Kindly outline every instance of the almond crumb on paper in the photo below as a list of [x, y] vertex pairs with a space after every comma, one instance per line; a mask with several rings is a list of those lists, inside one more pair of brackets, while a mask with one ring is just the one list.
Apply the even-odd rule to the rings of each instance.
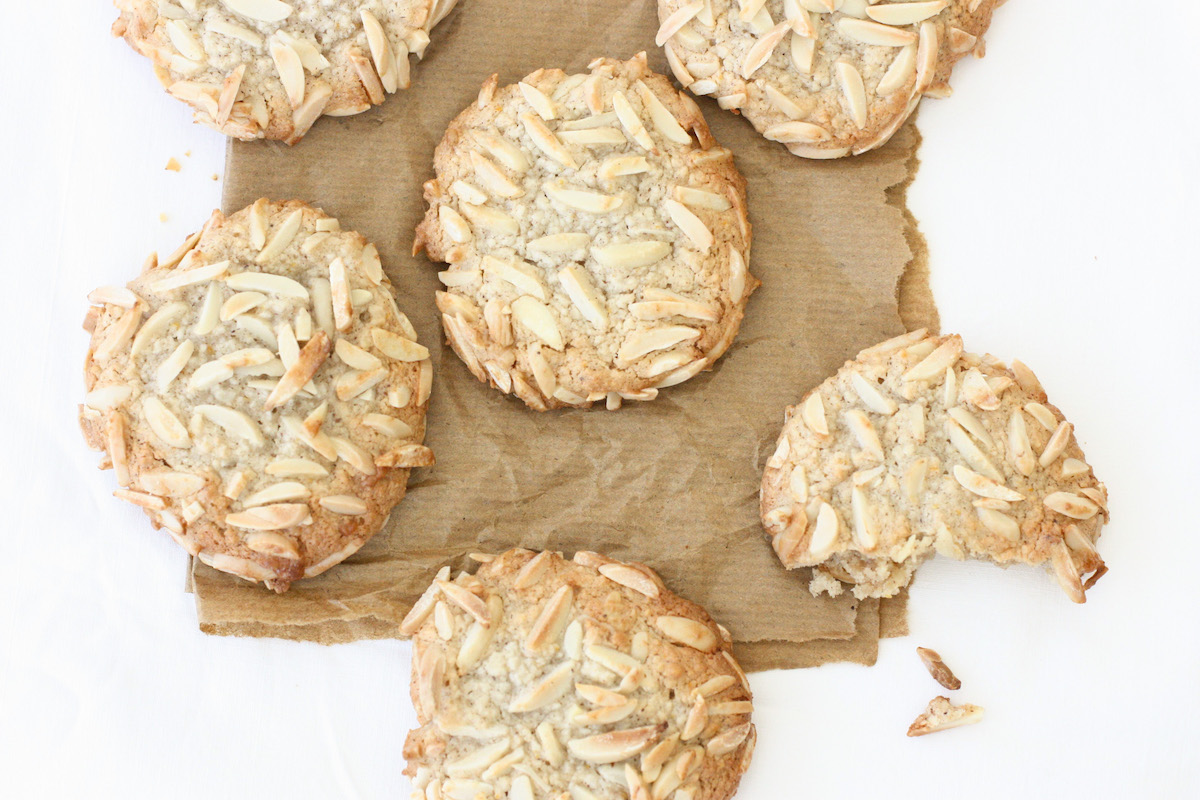
[[213, 173], [215, 174], [212, 174], [211, 178], [214, 182], [219, 180], [219, 176], [217, 173]]
[[907, 732], [908, 737], [921, 736], [979, 722], [982, 718], [984, 712], [982, 708], [968, 704], [954, 706], [946, 696], [939, 696], [931, 700], [925, 711], [915, 719]]
[[166, 170], [177, 172], [181, 171], [181, 165], [179, 161], [175, 158], [171, 157], [168, 161], [165, 167]]

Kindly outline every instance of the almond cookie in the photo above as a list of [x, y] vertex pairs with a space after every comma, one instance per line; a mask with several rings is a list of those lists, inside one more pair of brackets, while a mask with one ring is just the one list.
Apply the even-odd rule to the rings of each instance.
[[435, 153], [436, 178], [424, 184], [429, 210], [416, 232], [414, 249], [448, 265], [437, 300], [448, 342], [479, 379], [539, 410], [604, 401], [613, 409], [624, 399], [646, 400], [710, 367], [729, 348], [739, 326], [747, 298], [758, 283], [747, 271], [751, 234], [745, 208], [744, 181], [734, 168], [731, 151], [716, 145], [695, 103], [647, 68], [644, 52], [626, 62], [598, 58], [586, 75], [539, 69], [517, 84], [498, 89], [495, 74], [485, 83], [476, 102], [455, 119]]
[[677, 79], [694, 94], [713, 96], [721, 107], [743, 114], [765, 138], [782, 143], [795, 155], [822, 160], [860, 153], [882, 146], [909, 117], [924, 94], [941, 98], [951, 94], [948, 82], [953, 65], [966, 54], [983, 55], [983, 37], [994, 9], [1004, 0], [915, 0], [911, 2], [881, 2], [866, 0], [659, 0], [660, 27], [657, 38]]
[[383, 102], [387, 94], [410, 85], [410, 54], [423, 58], [431, 29], [449, 13], [458, 0], [236, 0], [114, 0], [120, 12], [112, 31], [153, 62], [156, 75], [169, 94], [195, 108], [195, 120], [237, 139], [278, 139], [294, 145], [321, 115], [343, 116], [359, 113]]
[[431, 364], [408, 319], [397, 308], [375, 247], [356, 233], [341, 230], [337, 220], [299, 202], [259, 202], [227, 218], [218, 211], [163, 264], [152, 256], [141, 275], [125, 287], [101, 287], [88, 296], [93, 304], [84, 327], [92, 333], [85, 365], [86, 397], [79, 414], [87, 444], [106, 453], [100, 467], [113, 469], [119, 488], [114, 495], [138, 505], [192, 555], [213, 567], [285, 592], [293, 580], [318, 575], [357, 551], [382, 525], [393, 506], [404, 496], [410, 468], [432, 464], [432, 452], [421, 444], [432, 377]]
[[572, 563], [555, 553], [516, 549], [486, 560], [474, 576], [463, 572], [451, 582], [449, 567], [444, 568], [401, 625], [401, 632], [415, 638], [411, 692], [420, 727], [409, 733], [404, 750], [417, 799], [478, 798], [601, 800], [725, 800], [732, 797], [751, 758], [755, 741], [750, 685], [732, 655], [729, 634], [697, 606], [671, 593], [652, 570], [588, 552], [577, 552]]
[[866, 349], [787, 412], [777, 449], [767, 462], [760, 495], [762, 519], [777, 555], [786, 568], [815, 567], [812, 592], [841, 593], [841, 581], [852, 584], [856, 597], [890, 597], [909, 583], [916, 568], [936, 552], [953, 557], [1048, 566], [1073, 601], [1084, 603], [1084, 592], [1107, 570], [1094, 545], [1108, 516], [1106, 488], [1094, 475], [1060, 410], [1046, 402], [1046, 395], [1034, 374], [1018, 360], [1008, 367], [993, 356], [965, 353], [960, 336], [928, 336], [922, 329]]

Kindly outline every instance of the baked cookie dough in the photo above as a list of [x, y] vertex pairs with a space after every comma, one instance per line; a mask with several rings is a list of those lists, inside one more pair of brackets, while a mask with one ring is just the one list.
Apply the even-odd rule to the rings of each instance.
[[648, 69], [642, 53], [626, 62], [598, 58], [583, 75], [540, 69], [517, 84], [498, 89], [496, 75], [486, 81], [476, 102], [452, 122], [435, 154], [436, 177], [424, 186], [429, 210], [416, 232], [414, 252], [425, 249], [431, 259], [448, 263], [437, 300], [448, 342], [476, 377], [540, 410], [604, 401], [612, 409], [625, 399], [646, 400], [708, 368], [726, 351], [738, 330], [747, 298], [758, 283], [747, 271], [752, 230], [746, 217], [744, 183], [728, 150], [716, 145], [695, 103]]
[[983, 56], [983, 37], [995, 8], [1004, 0], [916, 0], [912, 2], [877, 2], [862, 0], [659, 0], [660, 27], [657, 38], [677, 79], [694, 94], [714, 97], [721, 107], [742, 114], [766, 138], [783, 144], [795, 155], [823, 160], [865, 152], [885, 144], [916, 108], [923, 95], [942, 97], [950, 95], [949, 78], [954, 64], [967, 53]]
[[84, 327], [92, 333], [85, 364], [86, 395], [79, 416], [87, 444], [106, 453], [100, 466], [113, 469], [119, 488], [114, 494], [139, 506], [192, 555], [214, 568], [285, 591], [294, 580], [318, 575], [354, 553], [379, 530], [393, 506], [404, 496], [410, 468], [432, 464], [432, 452], [421, 444], [432, 377], [430, 361], [407, 318], [397, 308], [375, 247], [319, 210], [298, 202], [276, 203], [261, 200], [228, 218], [218, 212], [162, 264], [152, 256], [142, 274], [125, 287], [101, 287], [88, 296], [93, 304]]
[[1061, 411], [1051, 405], [1033, 372], [1018, 360], [1008, 367], [993, 356], [964, 352], [960, 336], [929, 336], [921, 329], [866, 349], [788, 411], [776, 450], [766, 463], [760, 495], [762, 520], [779, 558], [786, 568], [814, 567], [811, 590], [837, 595], [848, 582], [857, 597], [890, 597], [910, 582], [917, 567], [937, 552], [954, 558], [1048, 566], [1073, 601], [1083, 603], [1086, 590], [1107, 570], [1094, 545], [1108, 516], [1106, 487], [1096, 479]]
[[750, 686], [731, 653], [729, 634], [699, 607], [671, 593], [651, 569], [580, 551], [569, 562], [556, 553], [513, 550], [487, 559], [474, 576], [463, 572], [453, 580], [445, 567], [402, 624], [401, 632], [414, 637], [412, 696], [420, 727], [410, 733], [403, 752], [419, 798], [570, 798], [574, 800], [728, 800], [750, 761], [755, 741]]
[[421, 59], [430, 42], [429, 31], [455, 7], [457, 0], [219, 0], [114, 0], [120, 14], [112, 31], [153, 62], [155, 73], [169, 94], [193, 107], [196, 120], [232, 137], [245, 140], [267, 138], [295, 144], [321, 115], [343, 116], [359, 113], [383, 102], [386, 95], [410, 86], [410, 53]]

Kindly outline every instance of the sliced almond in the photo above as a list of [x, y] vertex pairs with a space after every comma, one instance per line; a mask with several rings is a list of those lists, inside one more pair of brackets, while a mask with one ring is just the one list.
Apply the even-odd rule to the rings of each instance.
[[649, 353], [670, 348], [699, 337], [701, 333], [698, 329], [679, 325], [673, 325], [654, 328], [636, 330], [627, 336], [620, 348], [617, 355], [618, 360], [628, 363], [636, 360]]
[[1010, 489], [1003, 485], [961, 465], [954, 465], [952, 472], [957, 482], [967, 490], [979, 496], [1012, 502], [1018, 502], [1024, 499], [1023, 495]]
[[961, 337], [956, 334], [948, 338], [921, 361], [915, 365], [902, 375], [902, 380], [906, 382], [913, 381], [927, 381], [942, 375], [946, 369], [953, 366], [962, 354], [963, 348]]
[[142, 405], [143, 413], [152, 430], [159, 438], [170, 446], [180, 448], [189, 447], [191, 443], [189, 434], [187, 429], [174, 413], [157, 397], [149, 396], [144, 399]]
[[1048, 495], [1042, 500], [1045, 506], [1054, 511], [1074, 519], [1083, 520], [1089, 519], [1097, 514], [1100, 507], [1090, 499], [1070, 492], [1058, 491]]
[[244, 529], [267, 531], [294, 527], [301, 524], [309, 515], [309, 507], [304, 504], [276, 504], [257, 507], [226, 515], [225, 524]]
[[769, 60], [775, 48], [780, 42], [791, 30], [790, 22], [785, 21], [779, 23], [759, 38], [747, 52], [740, 69], [741, 77], [748, 79]]
[[691, 137], [680, 123], [648, 86], [641, 80], [638, 80], [635, 85], [640, 99], [647, 110], [654, 126], [666, 139], [677, 144], [688, 145], [692, 141]]
[[281, 458], [269, 463], [265, 468], [266, 474], [276, 477], [297, 477], [314, 478], [327, 476], [329, 472], [325, 467], [313, 461], [300, 458]]
[[878, 46], [901, 47], [917, 42], [917, 34], [910, 31], [873, 21], [844, 16], [837, 23], [836, 27], [841, 34], [847, 38], [863, 44]]
[[279, 0], [221, 0], [221, 3], [232, 11], [247, 18], [262, 22], [280, 22], [287, 18], [292, 12], [292, 6]]
[[713, 652], [717, 647], [718, 642], [717, 637], [710, 628], [689, 618], [677, 616], [660, 616], [654, 619], [657, 628], [669, 639], [674, 642], [702, 652], [709, 653]]
[[574, 596], [573, 590], [568, 584], [559, 588], [545, 603], [530, 629], [524, 644], [527, 652], [536, 653], [560, 638], [571, 613]]
[[568, 149], [563, 144], [560, 140], [545, 124], [539, 116], [529, 113], [523, 113], [519, 118], [527, 134], [536, 146], [549, 157], [563, 166], [573, 169], [577, 169], [578, 165]]
[[636, 756], [656, 741], [665, 728], [665, 724], [608, 732], [583, 738], [569, 740], [566, 745], [571, 754], [586, 762], [596, 764], [608, 764], [617, 763]]
[[628, 135], [638, 144], [645, 149], [652, 152], [656, 151], [654, 144], [639, 116], [623, 93], [615, 90], [612, 97], [613, 107], [618, 119]]
[[264, 403], [264, 410], [269, 411], [285, 404], [309, 382], [327, 358], [331, 349], [329, 339], [324, 331], [318, 331], [300, 351], [296, 359], [288, 368]]
[[598, 571], [605, 577], [625, 587], [651, 598], [656, 598], [659, 594], [659, 586], [645, 572], [629, 565], [615, 562], [600, 565]]
[[604, 296], [595, 286], [586, 270], [581, 265], [569, 265], [558, 272], [559, 282], [574, 305], [583, 317], [602, 331], [607, 329], [609, 320]]
[[530, 685], [513, 699], [508, 708], [511, 713], [524, 713], [542, 708], [558, 700], [571, 688], [575, 666], [573, 662], [567, 662], [557, 667]]
[[352, 495], [326, 495], [318, 500], [319, 505], [328, 511], [341, 515], [362, 515], [367, 513], [368, 509], [366, 502]]
[[887, 25], [900, 26], [916, 24], [936, 15], [949, 6], [949, 0], [927, 0], [918, 2], [895, 2], [870, 6], [866, 7], [866, 15], [873, 20]]

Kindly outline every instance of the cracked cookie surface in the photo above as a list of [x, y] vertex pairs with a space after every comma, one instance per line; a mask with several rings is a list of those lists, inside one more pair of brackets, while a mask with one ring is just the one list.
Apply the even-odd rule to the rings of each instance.
[[741, 114], [766, 138], [783, 144], [795, 155], [823, 160], [864, 152], [883, 145], [914, 111], [922, 96], [948, 97], [950, 73], [956, 61], [967, 54], [983, 55], [983, 38], [993, 11], [1003, 0], [916, 0], [912, 2], [875, 2], [871, 0], [659, 0], [660, 27], [655, 42], [663, 46], [675, 77], [693, 94], [713, 97], [721, 107]]
[[747, 271], [751, 234], [746, 215], [744, 181], [734, 168], [732, 154], [714, 142], [695, 103], [647, 68], [644, 53], [626, 62], [598, 59], [588, 73], [568, 75], [559, 70], [538, 70], [517, 84], [498, 89], [496, 75], [484, 84], [477, 102], [454, 119], [435, 154], [435, 178], [424, 186], [429, 209], [417, 230], [414, 249], [448, 264], [437, 300], [448, 342], [476, 377], [538, 410], [604, 401], [611, 409], [626, 399], [646, 400], [710, 367], [731, 344], [756, 281]]
[[382, 525], [393, 506], [404, 496], [410, 468], [432, 464], [432, 453], [421, 444], [432, 375], [428, 353], [395, 303], [375, 247], [324, 213], [298, 202], [276, 203], [261, 200], [228, 218], [218, 212], [162, 264], [152, 257], [141, 275], [125, 287], [103, 287], [92, 292], [86, 327], [93, 334], [85, 363], [86, 396], [79, 415], [87, 444], [105, 452], [101, 467], [112, 468], [120, 488], [114, 494], [139, 506], [191, 554], [210, 566], [285, 591], [294, 580], [319, 574], [357, 551]]
[[651, 569], [580, 551], [569, 562], [556, 553], [515, 550], [487, 558], [474, 576], [463, 572], [452, 581], [446, 566], [400, 626], [401, 632], [414, 638], [412, 697], [421, 727], [410, 733], [404, 751], [418, 798], [570, 798], [574, 800], [722, 800], [732, 797], [752, 755], [755, 738], [749, 682], [732, 656], [729, 635], [699, 607], [671, 593]]
[[1094, 545], [1107, 518], [1107, 492], [1084, 459], [1071, 425], [1048, 400], [1033, 371], [1017, 360], [1010, 368], [993, 356], [964, 352], [960, 336], [928, 336], [920, 329], [866, 349], [786, 412], [782, 433], [764, 471], [760, 495], [761, 518], [777, 555], [786, 568], [814, 567], [813, 592], [841, 593], [843, 582], [851, 584], [856, 597], [890, 597], [910, 582], [917, 567], [937, 552], [954, 558], [1048, 566], [1073, 601], [1084, 602], [1084, 592], [1107, 570]]
[[430, 43], [429, 31], [451, 11], [458, 0], [336, 0], [114, 0], [120, 14], [112, 30], [153, 63], [156, 75], [169, 94], [193, 107], [195, 120], [237, 139], [278, 139], [294, 145], [320, 116], [357, 114], [385, 101], [386, 95], [410, 86], [410, 53], [421, 59]]

